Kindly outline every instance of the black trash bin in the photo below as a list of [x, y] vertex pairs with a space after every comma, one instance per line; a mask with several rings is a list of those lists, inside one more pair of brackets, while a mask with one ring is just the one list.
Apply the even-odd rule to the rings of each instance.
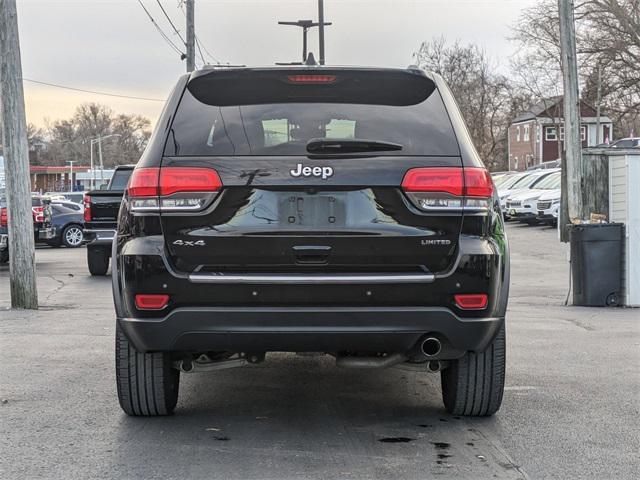
[[621, 252], [623, 225], [611, 223], [609, 224], [588, 224], [572, 225], [570, 229], [571, 267], [573, 286], [573, 304], [583, 306], [615, 306], [619, 304], [621, 283]]

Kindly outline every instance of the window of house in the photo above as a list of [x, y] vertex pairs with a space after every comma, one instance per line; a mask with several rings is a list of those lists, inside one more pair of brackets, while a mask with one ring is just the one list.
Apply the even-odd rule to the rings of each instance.
[[524, 128], [524, 141], [529, 141], [530, 139], [530, 129], [529, 125], [525, 125]]
[[[584, 141], [586, 138], [586, 126], [581, 126], [580, 131], [581, 137], [581, 141]], [[565, 134], [564, 127], [562, 126], [561, 125], [559, 129], [560, 133], [560, 140], [564, 142]]]
[[556, 127], [545, 127], [545, 140], [548, 141], [556, 141], [557, 139]]
[[516, 129], [516, 141], [519, 142], [520, 140], [520, 126], [517, 126]]

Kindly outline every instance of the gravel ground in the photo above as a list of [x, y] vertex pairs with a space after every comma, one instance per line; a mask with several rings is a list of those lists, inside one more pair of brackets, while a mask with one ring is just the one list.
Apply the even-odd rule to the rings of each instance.
[[639, 453], [640, 361], [640, 310], [563, 307], [568, 285], [567, 253], [551, 228], [509, 225], [512, 259], [512, 281], [508, 325], [507, 389], [502, 409], [491, 419], [467, 419], [448, 416], [441, 405], [439, 377], [396, 370], [374, 371], [338, 370], [325, 356], [271, 355], [262, 365], [207, 374], [183, 375], [177, 413], [170, 418], [126, 418], [117, 405], [113, 372], [114, 317], [109, 279], [88, 276], [84, 249], [37, 249], [41, 309], [37, 312], [9, 311], [8, 266], [0, 265], [0, 434], [1, 438], [0, 479], [180, 478], [269, 479], [309, 478], [384, 479], [452, 478], [459, 479], [640, 479]]

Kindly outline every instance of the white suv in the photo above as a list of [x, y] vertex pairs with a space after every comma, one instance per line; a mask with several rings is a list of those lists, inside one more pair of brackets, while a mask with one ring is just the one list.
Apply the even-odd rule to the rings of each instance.
[[506, 213], [511, 217], [517, 220], [530, 224], [538, 223], [537, 214], [537, 202], [540, 196], [551, 190], [559, 189], [560, 185], [561, 171], [555, 171], [545, 176], [543, 176], [533, 183], [529, 189], [518, 191], [507, 198], [506, 205]]

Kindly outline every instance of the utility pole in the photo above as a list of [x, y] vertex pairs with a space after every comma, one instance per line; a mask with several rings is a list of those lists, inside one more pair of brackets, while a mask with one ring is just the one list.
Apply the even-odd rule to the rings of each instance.
[[68, 161], [66, 162], [70, 164], [69, 182], [70, 186], [68, 191], [73, 192], [73, 185], [74, 187], [73, 180], [73, 163], [76, 161]]
[[194, 11], [195, 7], [194, 0], [185, 0], [186, 8], [186, 64], [187, 72], [191, 72], [195, 70], [195, 27], [194, 20], [195, 16]]
[[90, 184], [90, 190], [94, 190], [95, 186], [94, 178], [95, 179], [94, 169], [93, 148], [93, 141], [90, 141], [90, 169], [91, 173]]
[[98, 145], [99, 162], [100, 166], [101, 178], [101, 188], [104, 184], [104, 168], [103, 164], [102, 145], [101, 147], [102, 142], [102, 138], [99, 134], [97, 141]]
[[8, 226], [10, 265], [10, 291], [12, 308], [38, 309], [36, 278], [34, 235], [29, 170], [28, 148], [20, 50], [17, 17], [16, 0], [0, 0], [0, 95], [3, 121], [7, 204], [8, 210]]
[[567, 225], [576, 219], [580, 219], [582, 214], [581, 177], [582, 169], [580, 123], [580, 111], [574, 15], [574, 0], [558, 0], [560, 28], [561, 57], [562, 61], [564, 94], [563, 98], [564, 130], [564, 158], [562, 164], [562, 194], [560, 222], [560, 237], [563, 242], [568, 242], [568, 230]]
[[318, 0], [318, 13], [319, 35], [319, 64], [324, 66], [325, 62], [325, 51], [324, 28], [325, 24], [324, 19], [324, 4], [323, 0]]

